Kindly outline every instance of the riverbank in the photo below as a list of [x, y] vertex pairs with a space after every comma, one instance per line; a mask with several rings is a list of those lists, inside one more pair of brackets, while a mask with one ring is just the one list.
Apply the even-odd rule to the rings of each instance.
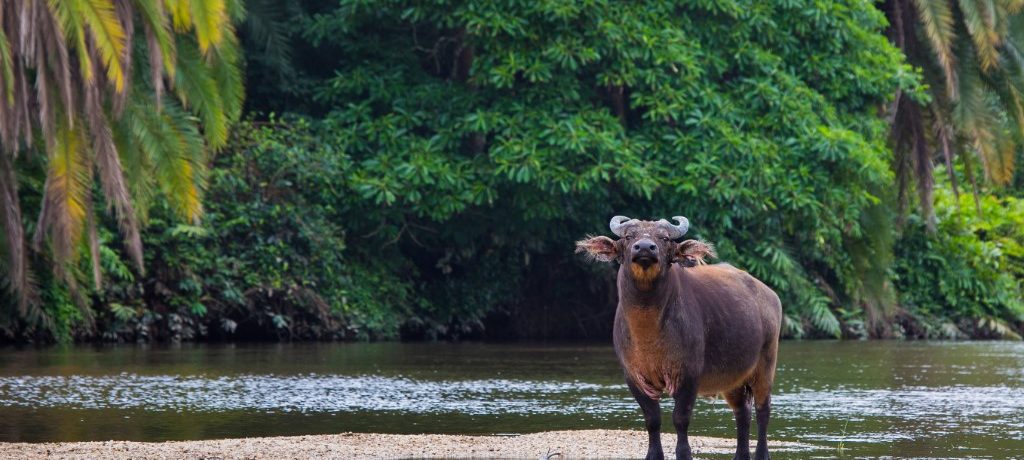
[[[505, 459], [584, 458], [640, 458], [646, 453], [647, 435], [641, 431], [615, 430], [578, 430], [574, 431], [556, 431], [519, 435], [473, 436], [419, 434], [405, 435], [362, 433], [191, 441], [152, 443], [119, 441], [52, 443], [0, 443], [0, 457], [14, 459], [154, 459], [161, 458], [222, 459], [305, 459], [352, 458], [501, 458]], [[728, 454], [734, 451], [735, 439], [690, 436], [694, 455]], [[771, 448], [777, 452], [800, 450], [810, 446], [783, 442], [771, 442]], [[672, 453], [676, 442], [675, 434], [666, 434], [662, 437], [666, 452]]]

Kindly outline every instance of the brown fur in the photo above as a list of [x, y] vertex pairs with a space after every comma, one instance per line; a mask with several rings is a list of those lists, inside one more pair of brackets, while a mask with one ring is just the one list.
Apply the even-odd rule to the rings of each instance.
[[660, 331], [661, 325], [660, 310], [655, 308], [636, 306], [625, 309], [626, 322], [629, 328], [630, 336], [637, 338], [628, 355], [623, 356], [624, 368], [627, 374], [636, 381], [644, 382], [644, 391], [657, 396], [673, 382], [669, 375], [672, 371], [671, 366], [665, 366], [667, 350], [666, 343], [662, 340]]
[[656, 264], [646, 267], [636, 263], [630, 263], [629, 268], [638, 287], [642, 290], [649, 290], [660, 273], [660, 266]]
[[576, 242], [576, 253], [582, 253], [590, 259], [598, 261], [607, 262], [615, 260], [615, 242], [609, 238], [601, 236], [593, 236], [589, 235], [584, 239]]
[[[660, 412], [657, 401], [667, 391], [676, 401], [676, 414], [672, 417], [683, 443], [696, 394], [723, 394], [736, 413], [738, 436], [737, 456], [743, 458], [747, 455], [750, 418], [748, 400], [757, 407], [759, 430], [757, 458], [767, 458], [766, 430], [771, 389], [774, 379], [782, 315], [781, 302], [773, 291], [748, 273], [726, 264], [707, 265], [703, 260], [716, 256], [712, 245], [697, 239], [676, 243], [669, 240], [665, 231], [652, 222], [640, 222], [628, 228], [612, 247], [613, 253], [602, 253], [599, 259], [621, 261], [617, 282], [619, 298], [613, 333], [615, 348], [630, 388], [644, 412], [650, 437], [649, 456], [660, 451]], [[657, 245], [657, 261], [645, 269], [634, 262], [634, 247], [642, 251]], [[584, 251], [594, 246], [608, 252], [608, 237], [597, 237], [577, 243]], [[677, 456], [689, 457], [688, 446], [677, 447]], [[635, 257], [650, 258], [648, 253]]]

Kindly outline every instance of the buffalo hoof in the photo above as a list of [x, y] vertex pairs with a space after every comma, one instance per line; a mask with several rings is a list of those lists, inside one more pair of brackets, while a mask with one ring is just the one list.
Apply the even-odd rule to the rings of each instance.
[[664, 460], [664, 455], [663, 451], [659, 450], [657, 451], [649, 451], [646, 457], [645, 456], [645, 460]]
[[676, 449], [676, 460], [692, 460], [692, 455], [689, 446], [683, 447], [681, 446]]
[[734, 455], [733, 460], [750, 460], [750, 455], [749, 451], [743, 453], [739, 452], [738, 452]]
[[755, 453], [754, 459], [757, 460], [770, 460], [770, 456], [767, 450], [768, 449], [757, 449]]

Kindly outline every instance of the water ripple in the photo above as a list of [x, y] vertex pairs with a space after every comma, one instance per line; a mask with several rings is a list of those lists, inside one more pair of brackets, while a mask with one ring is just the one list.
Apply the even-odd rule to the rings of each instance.
[[580, 382], [557, 382], [497, 379], [456, 381], [437, 381], [375, 376], [350, 376], [310, 374], [282, 376], [268, 375], [237, 375], [228, 377], [180, 376], [144, 376], [125, 373], [114, 376], [34, 376], [0, 377], [0, 406], [43, 407], [70, 407], [87, 409], [136, 408], [151, 410], [187, 410], [206, 411], [251, 410], [283, 412], [396, 411], [423, 413], [459, 412], [474, 415], [522, 413], [538, 414], [574, 412], [616, 412], [633, 405], [632, 401], [611, 401], [601, 392], [621, 391], [621, 387]]
[[1024, 438], [1024, 427], [1006, 421], [1024, 419], [1024, 399], [1011, 395], [1019, 395], [1022, 389], [1005, 386], [945, 386], [939, 387], [908, 386], [892, 389], [840, 389], [822, 390], [802, 389], [774, 396], [773, 401], [787, 417], [809, 422], [843, 420], [852, 421], [855, 428], [868, 419], [890, 426], [889, 430], [874, 432], [861, 432], [856, 436], [838, 436], [834, 433], [806, 433], [803, 439], [844, 439], [848, 441], [879, 442], [900, 439], [914, 439], [926, 434], [930, 436], [969, 433], [981, 435], [1016, 438]]
[[[470, 415], [538, 414], [637, 415], [636, 405], [621, 386], [578, 382], [518, 380], [514, 379], [432, 380], [368, 375], [356, 376], [326, 374], [202, 376], [122, 374], [104, 376], [0, 376], [0, 407], [65, 407], [85, 409], [130, 409], [213, 412], [238, 410], [271, 413], [326, 413], [380, 411], [427, 414], [438, 413], [460, 413]], [[849, 388], [841, 386], [830, 388], [796, 388], [774, 395], [775, 413], [783, 419], [798, 420], [802, 423], [821, 421], [875, 419], [889, 426], [903, 425], [902, 436], [910, 436], [921, 430], [980, 433], [1024, 436], [1024, 428], [1009, 428], [1003, 421], [1024, 418], [1024, 398], [1010, 397], [1021, 389], [1004, 386], [906, 386], [890, 389]], [[874, 439], [893, 439], [894, 433], [873, 433]], [[822, 435], [835, 439], [835, 433]]]

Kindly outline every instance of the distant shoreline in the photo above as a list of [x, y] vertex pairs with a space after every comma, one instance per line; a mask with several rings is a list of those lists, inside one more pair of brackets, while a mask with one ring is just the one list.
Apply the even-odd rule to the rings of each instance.
[[[47, 443], [0, 443], [0, 458], [88, 459], [159, 458], [248, 459], [306, 458], [315, 459], [340, 458], [509, 458], [518, 459], [609, 458], [642, 458], [646, 452], [647, 437], [645, 432], [625, 430], [574, 430], [503, 436], [472, 436], [427, 434], [405, 435], [369, 433], [345, 433], [341, 434], [162, 442], [158, 443], [119, 441]], [[735, 450], [735, 439], [690, 436], [690, 442], [695, 455], [728, 454]], [[806, 449], [812, 446], [783, 442], [771, 442], [772, 450], [781, 452]], [[667, 433], [662, 436], [665, 450], [668, 454], [674, 450], [676, 435]]]

